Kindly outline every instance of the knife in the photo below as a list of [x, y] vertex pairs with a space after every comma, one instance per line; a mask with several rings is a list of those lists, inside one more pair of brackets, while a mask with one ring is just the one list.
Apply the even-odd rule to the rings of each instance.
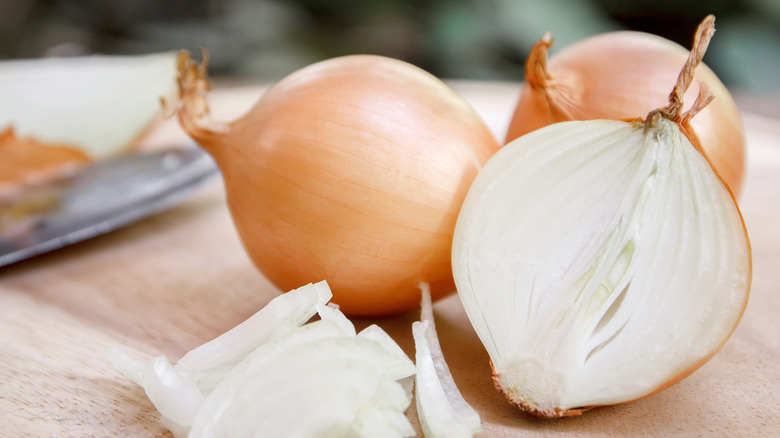
[[189, 146], [160, 151], [128, 154], [103, 160], [87, 167], [73, 176], [33, 190], [10, 201], [0, 200], [0, 267], [91, 238], [117, 229], [176, 205], [185, 200], [206, 182], [219, 175], [216, 165], [209, 155], [198, 147]]

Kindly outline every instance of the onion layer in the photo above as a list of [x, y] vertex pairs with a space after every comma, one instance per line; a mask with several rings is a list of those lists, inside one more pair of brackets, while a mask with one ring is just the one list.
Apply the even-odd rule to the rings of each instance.
[[384, 315], [411, 309], [418, 305], [418, 283], [430, 282], [434, 299], [454, 291], [449, 257], [454, 226], [465, 193], [484, 162], [498, 149], [498, 144], [474, 110], [452, 90], [435, 77], [405, 62], [377, 56], [361, 55], [330, 59], [299, 70], [272, 87], [245, 116], [228, 124], [211, 119], [203, 92], [208, 89], [205, 64], [198, 67], [183, 53], [180, 65], [182, 106], [178, 114], [183, 128], [214, 157], [224, 175], [228, 204], [244, 247], [259, 270], [282, 291], [326, 277], [333, 291], [335, 301], [345, 313], [353, 315]]
[[[547, 53], [553, 41], [547, 36], [535, 45], [527, 61], [526, 82], [511, 121], [506, 138], [507, 143], [527, 133], [552, 123], [573, 120], [609, 119], [624, 120], [646, 115], [664, 102], [688, 54], [684, 48], [666, 39], [646, 33], [625, 31], [607, 33], [589, 38], [565, 48], [547, 59]], [[739, 195], [743, 183], [746, 163], [745, 134], [738, 108], [727, 89], [712, 70], [705, 65], [700, 65], [695, 74], [696, 81], [707, 85], [716, 99], [690, 123], [699, 138], [703, 149], [715, 168], [735, 195]], [[699, 91], [699, 85], [694, 82], [685, 96], [686, 101], [693, 102]]]
[[0, 195], [4, 191], [9, 191], [15, 186], [33, 181], [46, 180], [82, 166], [93, 161], [92, 158], [78, 148], [63, 144], [47, 144], [37, 141], [33, 138], [20, 138], [14, 133], [14, 128], [10, 127], [0, 133], [0, 175]]
[[480, 418], [477, 412], [465, 401], [457, 387], [442, 353], [435, 326], [429, 286], [423, 283], [420, 287], [422, 291], [421, 320], [412, 324], [416, 353], [415, 361], [417, 366], [415, 397], [421, 427], [426, 438], [462, 438], [471, 437], [482, 431]]

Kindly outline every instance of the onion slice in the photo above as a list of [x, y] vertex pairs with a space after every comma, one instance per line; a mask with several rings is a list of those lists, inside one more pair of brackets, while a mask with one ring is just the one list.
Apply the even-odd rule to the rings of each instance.
[[215, 158], [224, 178], [228, 207], [246, 252], [263, 275], [281, 291], [316, 279], [327, 278], [341, 311], [351, 316], [377, 316], [403, 312], [418, 307], [417, 283], [428, 281], [435, 299], [454, 292], [449, 258], [455, 221], [465, 192], [481, 166], [498, 148], [497, 142], [473, 108], [442, 81], [415, 66], [396, 59], [372, 55], [352, 55], [325, 60], [300, 69], [272, 86], [246, 114], [228, 123], [212, 117], [206, 97], [209, 86], [207, 72], [206, 54], [200, 65], [183, 52], [180, 61], [181, 104], [177, 115], [184, 130]]
[[62, 175], [67, 175], [94, 161], [87, 154], [77, 148], [64, 144], [46, 144], [39, 142], [32, 138], [25, 138], [17, 136], [13, 128], [10, 126], [0, 132], [0, 201], [24, 187]]
[[[315, 437], [323, 436], [390, 437], [414, 436], [414, 430], [404, 413], [412, 401], [404, 382], [415, 374], [415, 366], [396, 343], [379, 326], [371, 326], [358, 334], [350, 321], [336, 307], [324, 305], [332, 296], [326, 282], [301, 287], [277, 297], [263, 309], [235, 328], [185, 355], [177, 364], [173, 365], [163, 356], [144, 361], [136, 361], [115, 350], [111, 359], [121, 372], [144, 388], [149, 398], [162, 415], [164, 424], [177, 436], [201, 437], [224, 436], [245, 436], [284, 437], [288, 436]], [[304, 324], [317, 311], [320, 320]]]
[[626, 122], [601, 120], [555, 124], [526, 135], [502, 149], [478, 177], [467, 198], [457, 226], [453, 250], [453, 267], [460, 297], [470, 319], [490, 355], [499, 386], [540, 416], [558, 416], [581, 407], [619, 403], [652, 394], [685, 377], [715, 354], [736, 327], [747, 302], [751, 274], [750, 249], [744, 225], [731, 193], [674, 123], [663, 119], [648, 131]]
[[227, 364], [233, 364], [242, 359], [259, 345], [265, 343], [277, 332], [285, 331], [299, 326], [310, 319], [317, 311], [318, 307], [325, 305], [332, 296], [326, 283], [322, 282], [300, 288], [288, 298], [283, 299], [279, 296], [244, 322], [216, 338], [190, 351], [179, 360], [179, 365], [192, 371], [200, 371], [221, 366]]
[[416, 400], [418, 415], [424, 435], [430, 438], [446, 438], [469, 437], [481, 432], [481, 424], [479, 415], [463, 398], [455, 383], [441, 350], [434, 322], [429, 284], [423, 283], [419, 286], [422, 291], [421, 321], [414, 322], [412, 327], [416, 351]]

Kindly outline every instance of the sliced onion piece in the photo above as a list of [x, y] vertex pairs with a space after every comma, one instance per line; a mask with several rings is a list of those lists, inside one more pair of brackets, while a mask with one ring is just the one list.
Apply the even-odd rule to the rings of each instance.
[[314, 315], [318, 306], [322, 306], [332, 297], [326, 282], [307, 285], [277, 297], [250, 318], [217, 338], [190, 351], [173, 366], [163, 355], [148, 361], [138, 361], [117, 350], [111, 352], [110, 358], [115, 367], [127, 377], [144, 388], [147, 395], [166, 421], [166, 425], [172, 428], [188, 428], [192, 425], [195, 415], [205, 400], [205, 396], [236, 364], [259, 346], [268, 341], [275, 334], [292, 331]]
[[338, 326], [328, 321], [317, 321], [259, 348], [227, 375], [207, 398], [193, 425], [192, 436], [210, 436], [210, 430], [229, 431], [239, 423], [239, 430], [262, 430], [264, 436], [322, 436], [327, 433], [351, 430], [360, 409], [373, 406], [394, 407], [401, 413], [405, 411], [410, 402], [400, 384], [395, 381], [397, 374], [397, 362], [406, 360], [409, 365], [402, 377], [414, 373], [414, 367], [408, 358], [394, 356], [376, 342], [354, 336], [318, 336], [318, 332], [328, 326]]
[[331, 299], [332, 295], [326, 282], [319, 282], [311, 285], [307, 285], [277, 297], [255, 314], [245, 321], [217, 338], [202, 345], [190, 351], [179, 360], [177, 364], [191, 371], [201, 371], [225, 365], [233, 364], [242, 359], [259, 345], [270, 339], [274, 333], [283, 332], [299, 326], [310, 319], [316, 312], [319, 306], [323, 306]]
[[481, 424], [479, 415], [463, 398], [454, 381], [443, 355], [435, 328], [429, 286], [424, 282], [421, 286], [422, 294], [421, 321], [413, 323], [413, 335], [415, 340], [417, 373], [416, 378], [416, 403], [421, 426], [426, 437], [432, 438], [469, 437], [481, 432]]
[[[253, 373], [236, 380], [228, 378], [217, 387], [204, 406], [204, 415], [197, 415], [190, 437], [206, 437], [218, 435], [235, 436], [258, 434], [271, 437], [296, 436], [308, 437], [325, 436], [343, 436], [353, 423], [360, 408], [364, 406], [370, 406], [382, 378], [381, 374], [367, 363], [354, 364], [351, 360], [340, 359], [308, 361], [315, 357], [304, 350], [290, 356], [295, 362], [276, 362], [272, 364], [273, 368], [253, 368]], [[230, 386], [227, 397], [221, 389]]]
[[747, 302], [751, 277], [751, 257], [747, 233], [733, 195], [677, 124], [658, 113], [643, 123], [604, 120], [560, 123], [535, 131], [507, 145], [492, 158], [472, 185], [458, 220], [453, 246], [453, 268], [460, 297], [469, 318], [491, 358], [497, 384], [512, 402], [529, 412], [546, 418], [578, 414], [588, 407], [626, 402], [658, 392], [686, 377], [715, 354], [737, 326]]
[[415, 436], [415, 431], [411, 424], [405, 415], [395, 410], [372, 407], [360, 409], [358, 417], [353, 424], [353, 431], [355, 436], [378, 438], [389, 438], [401, 436], [408, 437]]
[[[414, 430], [404, 414], [412, 399], [403, 382], [415, 373], [416, 368], [400, 347], [379, 327], [372, 326], [357, 335], [353, 324], [335, 307], [325, 305], [332, 295], [326, 282], [308, 285], [279, 296], [248, 320], [216, 339], [190, 352], [173, 366], [163, 356], [147, 361], [134, 361], [121, 352], [114, 352], [112, 358], [116, 367], [133, 381], [142, 386], [163, 417], [164, 422], [176, 436], [204, 437], [221, 436], [322, 436], [391, 437], [414, 436]], [[304, 324], [317, 311], [320, 320]]]
[[161, 113], [160, 99], [172, 97], [176, 91], [177, 53], [172, 52], [138, 56], [90, 56], [66, 58], [51, 58], [0, 62], [0, 130], [12, 126], [19, 137], [31, 137], [43, 143], [67, 144], [82, 150], [95, 159], [104, 158], [128, 148]]

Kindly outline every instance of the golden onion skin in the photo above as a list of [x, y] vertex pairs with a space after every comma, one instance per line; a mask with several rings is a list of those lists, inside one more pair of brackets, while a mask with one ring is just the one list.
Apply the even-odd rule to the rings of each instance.
[[244, 117], [222, 127], [206, 120], [203, 102], [193, 95], [191, 111], [179, 110], [181, 125], [215, 158], [224, 176], [229, 208], [243, 245], [257, 268], [280, 290], [289, 290], [311, 282], [327, 280], [334, 294], [333, 301], [348, 315], [368, 316], [393, 314], [418, 307], [420, 282], [429, 282], [435, 299], [455, 291], [450, 262], [451, 241], [457, 216], [466, 193], [481, 166], [500, 146], [474, 110], [448, 86], [427, 72], [399, 60], [370, 55], [353, 55], [320, 62], [295, 72], [271, 88]]

